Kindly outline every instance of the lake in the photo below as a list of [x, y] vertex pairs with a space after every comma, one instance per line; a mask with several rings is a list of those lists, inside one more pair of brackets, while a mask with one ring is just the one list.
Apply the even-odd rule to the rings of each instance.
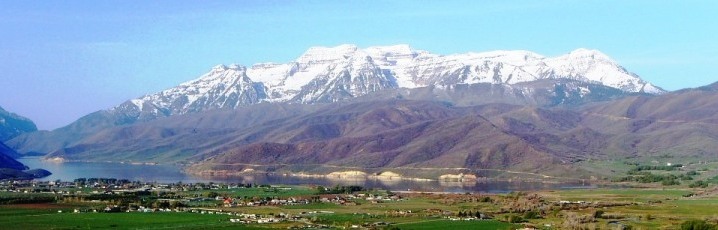
[[43, 168], [54, 174], [39, 180], [56, 180], [71, 181], [77, 178], [109, 178], [126, 179], [135, 181], [168, 183], [177, 182], [189, 183], [206, 182], [240, 183], [298, 185], [320, 185], [324, 186], [347, 185], [358, 185], [368, 188], [387, 189], [395, 191], [416, 191], [460, 193], [469, 192], [506, 193], [513, 191], [527, 191], [574, 188], [591, 188], [591, 185], [579, 182], [551, 183], [515, 181], [445, 182], [435, 181], [387, 180], [363, 179], [341, 179], [294, 177], [275, 174], [253, 174], [241, 176], [219, 177], [203, 177], [186, 174], [180, 170], [179, 166], [171, 165], [140, 165], [116, 163], [61, 162], [45, 161], [38, 157], [26, 157], [17, 160], [32, 168]]

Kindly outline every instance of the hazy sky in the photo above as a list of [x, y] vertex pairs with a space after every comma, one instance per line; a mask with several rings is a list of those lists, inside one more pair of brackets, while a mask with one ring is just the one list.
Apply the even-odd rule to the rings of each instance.
[[249, 65], [259, 62], [285, 62], [295, 59], [311, 46], [332, 46], [349, 43], [363, 47], [404, 43], [419, 49], [441, 54], [519, 49], [533, 51], [546, 56], [560, 55], [581, 47], [601, 50], [644, 79], [668, 90], [705, 85], [718, 80], [714, 70], [718, 65], [718, 1], [608, 1], [534, 1], [265, 1], [136, 1], [132, 0], [98, 1], [23, 0], [19, 1], [0, 1], [0, 107], [33, 119], [41, 129], [53, 129], [65, 125], [90, 112], [110, 108], [126, 100], [161, 90], [198, 77], [215, 65], [235, 63]]

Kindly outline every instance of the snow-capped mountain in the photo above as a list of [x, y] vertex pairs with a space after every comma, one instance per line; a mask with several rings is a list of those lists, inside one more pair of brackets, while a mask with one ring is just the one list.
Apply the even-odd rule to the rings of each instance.
[[579, 49], [558, 57], [546, 57], [527, 51], [500, 51], [446, 55], [439, 55], [411, 48], [407, 45], [381, 46], [360, 49], [354, 45], [342, 45], [334, 47], [312, 47], [294, 61], [285, 64], [267, 63], [256, 64], [248, 68], [239, 65], [217, 66], [201, 77], [164, 91], [128, 101], [112, 110], [140, 120], [221, 108], [234, 108], [264, 102], [286, 102], [311, 103], [332, 102], [359, 96], [386, 89], [401, 88], [416, 88], [430, 86], [449, 87], [453, 85], [478, 83], [513, 84], [549, 79], [567, 79], [608, 86], [627, 92], [640, 92], [652, 94], [662, 94], [663, 90], [641, 79], [636, 75], [627, 71], [606, 55], [596, 50]]
[[255, 104], [267, 99], [266, 89], [263, 83], [252, 81], [246, 74], [247, 70], [246, 67], [235, 65], [227, 66], [219, 65], [212, 68], [210, 72], [195, 80], [183, 83], [178, 86], [155, 94], [147, 95], [141, 98], [131, 100], [113, 109], [114, 110], [120, 110], [124, 113], [141, 120], [148, 120], [160, 117], [214, 109], [227, 108], [234, 108], [245, 105]]

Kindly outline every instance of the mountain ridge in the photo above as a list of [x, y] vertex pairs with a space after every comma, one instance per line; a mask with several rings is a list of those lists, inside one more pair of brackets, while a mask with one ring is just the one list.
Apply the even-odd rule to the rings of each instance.
[[[200, 131], [210, 128], [240, 127], [236, 125], [212, 125], [222, 119], [238, 124], [246, 124], [246, 122], [237, 120], [237, 116], [244, 116], [251, 121], [261, 121], [265, 118], [280, 118], [274, 115], [291, 114], [299, 114], [328, 106], [337, 106], [348, 103], [401, 99], [410, 100], [441, 101], [459, 106], [471, 106], [492, 103], [503, 103], [517, 105], [554, 106], [579, 106], [583, 104], [634, 95], [617, 89], [600, 85], [570, 80], [542, 80], [537, 82], [520, 83], [513, 85], [500, 85], [485, 83], [458, 85], [447, 87], [426, 87], [410, 89], [402, 88], [385, 90], [332, 103], [307, 104], [282, 102], [278, 103], [261, 103], [233, 109], [219, 109], [141, 120], [132, 115], [116, 114], [111, 111], [104, 110], [89, 114], [67, 126], [51, 131], [42, 131], [21, 135], [11, 140], [7, 144], [25, 155], [42, 155], [66, 148], [87, 144], [89, 139], [98, 140], [114, 140], [122, 145], [123, 149], [145, 141], [131, 136], [127, 131], [102, 137], [98, 136], [103, 133], [118, 132], [128, 126], [148, 126], [153, 127], [157, 124], [169, 124], [159, 126], [155, 132], [181, 133], [195, 128]], [[198, 122], [197, 126], [189, 127], [181, 120], [186, 119], [189, 124], [195, 123], [195, 117], [217, 117], [204, 120], [213, 122]], [[132, 141], [126, 143], [112, 136], [124, 136]], [[254, 115], [264, 111], [264, 118]]]
[[[561, 170], [573, 172], [572, 177], [586, 178], [610, 175], [610, 169], [603, 168], [593, 171], [598, 166], [581, 162], [640, 159], [654, 159], [661, 156], [671, 156], [674, 161], [715, 158], [718, 140], [717, 93], [700, 88], [653, 96], [630, 96], [614, 100], [585, 105], [577, 108], [539, 107], [498, 103], [467, 107], [454, 107], [436, 102], [416, 101], [377, 101], [337, 108], [338, 111], [358, 111], [360, 115], [339, 120], [325, 119], [318, 123], [297, 120], [289, 121], [297, 124], [269, 128], [277, 131], [254, 131], [263, 134], [252, 142], [239, 145], [228, 145], [208, 158], [189, 167], [190, 172], [199, 174], [240, 172], [244, 170], [274, 171], [278, 170], [299, 171], [321, 174], [337, 170], [331, 167], [361, 168], [372, 174], [394, 168], [453, 168], [513, 170], [551, 175], [566, 175]], [[295, 138], [278, 138], [268, 133], [278, 132]], [[314, 168], [301, 168], [302, 163]]]
[[[666, 155], [689, 159], [714, 158], [718, 133], [714, 127], [718, 127], [718, 91], [701, 88], [681, 90], [660, 95], [628, 94], [606, 101], [590, 101], [573, 106], [546, 106], [557, 98], [549, 97], [542, 103], [526, 103], [524, 98], [508, 98], [507, 85], [473, 84], [450, 88], [432, 87], [383, 91], [383, 95], [373, 94], [328, 104], [262, 103], [237, 109], [215, 110], [168, 117], [154, 120], [99, 129], [68, 145], [55, 148], [46, 157], [85, 161], [125, 161], [177, 163], [188, 167], [189, 172], [201, 174], [208, 173], [239, 172], [249, 168], [258, 171], [324, 173], [341, 168], [365, 168], [371, 173], [389, 168], [413, 169], [428, 168], [484, 169], [498, 172], [507, 170], [558, 176], [568, 171], [574, 176], [586, 178], [605, 175], [586, 171], [584, 162], [661, 156]], [[505, 98], [482, 101], [470, 100], [496, 94]], [[573, 89], [585, 82], [566, 81], [566, 89]], [[529, 98], [534, 100], [555, 94], [539, 93]], [[555, 80], [530, 84], [556, 85]]]
[[361, 49], [354, 45], [345, 44], [334, 47], [312, 47], [290, 63], [259, 63], [248, 67], [237, 65], [218, 65], [200, 77], [163, 91], [130, 100], [109, 110], [141, 121], [175, 115], [221, 108], [233, 108], [267, 102], [322, 103], [339, 101], [388, 89], [425, 87], [429, 86], [446, 87], [461, 84], [487, 83], [508, 85], [545, 79], [568, 79], [603, 85], [631, 93], [641, 92], [652, 94], [661, 94], [665, 91], [643, 80], [619, 65], [609, 57], [597, 50], [579, 49], [557, 57], [549, 58], [527, 51], [498, 51], [445, 55], [439, 55], [420, 50], [416, 50], [407, 45], [377, 46]]

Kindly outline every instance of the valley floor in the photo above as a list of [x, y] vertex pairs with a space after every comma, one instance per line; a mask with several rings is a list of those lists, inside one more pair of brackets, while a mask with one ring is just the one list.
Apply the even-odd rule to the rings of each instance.
[[122, 184], [111, 180], [101, 180], [92, 183], [81, 181], [56, 183], [48, 188], [37, 182], [3, 182], [4, 192], [0, 192], [0, 228], [39, 229], [197, 229], [220, 228], [255, 229], [279, 228], [284, 229], [448, 229], [516, 229], [520, 228], [541, 229], [679, 229], [680, 225], [692, 220], [708, 225], [718, 224], [718, 187], [698, 188], [669, 187], [665, 188], [584, 189], [555, 190], [532, 192], [515, 192], [506, 194], [399, 193], [382, 190], [365, 189], [358, 186], [337, 186], [332, 188], [300, 186], [270, 186], [218, 184], [136, 184], [126, 181]]

